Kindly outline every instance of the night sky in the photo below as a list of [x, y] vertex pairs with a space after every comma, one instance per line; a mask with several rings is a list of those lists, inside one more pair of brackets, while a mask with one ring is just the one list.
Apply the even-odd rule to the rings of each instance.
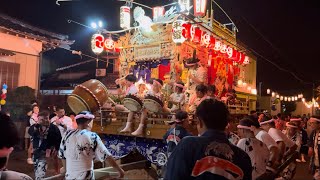
[[[285, 95], [294, 95], [302, 92], [309, 97], [312, 93], [312, 83], [320, 84], [319, 68], [320, 66], [320, 52], [318, 43], [320, 42], [320, 20], [320, 6], [317, 0], [226, 0], [216, 0], [228, 14], [236, 24], [239, 30], [237, 38], [249, 47], [258, 58], [258, 66], [257, 85], [261, 81], [263, 90], [270, 88]], [[77, 40], [71, 49], [77, 49], [89, 54], [94, 55], [89, 50], [89, 46], [90, 38], [94, 31], [75, 24], [69, 24], [66, 19], [71, 19], [89, 25], [91, 21], [100, 19], [107, 24], [106, 27], [109, 30], [119, 30], [119, 7], [125, 3], [112, 0], [81, 0], [70, 2], [61, 2], [60, 6], [56, 5], [56, 0], [1, 0], [0, 12], [33, 25], [55, 32], [69, 35], [70, 39]], [[59, 53], [51, 53], [57, 62], [58, 66], [68, 65], [80, 61], [75, 57], [71, 57], [69, 61], [65, 61], [60, 54], [67, 53], [60, 49]], [[134, 0], [137, 2], [143, 3], [150, 6], [170, 3], [174, 0], [163, 1], [157, 0]], [[215, 7], [215, 16], [217, 20], [223, 23], [228, 23], [220, 10]], [[285, 72], [268, 62], [266, 58], [279, 66], [289, 72]], [[297, 79], [291, 74], [293, 73], [299, 78]]]

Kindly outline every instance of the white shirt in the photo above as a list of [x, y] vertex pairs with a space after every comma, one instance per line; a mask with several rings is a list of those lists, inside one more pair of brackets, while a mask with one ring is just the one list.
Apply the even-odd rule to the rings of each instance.
[[274, 142], [278, 142], [283, 141], [285, 143], [286, 147], [290, 148], [291, 147], [295, 145], [295, 143], [291, 140], [284, 134], [279, 130], [275, 128], [270, 128], [268, 132], [268, 134], [276, 141]]
[[[51, 123], [55, 124], [59, 129], [61, 134], [62, 138], [64, 137], [66, 131], [69, 130], [73, 129], [73, 125], [72, 120], [71, 118], [67, 116], [62, 116], [64, 117], [60, 118], [57, 116], [56, 116], [51, 119]], [[63, 127], [57, 124], [59, 123], [56, 122], [61, 122], [62, 124], [67, 126], [67, 129], [66, 129]]]
[[183, 93], [177, 94], [179, 93], [174, 93], [170, 95], [170, 99], [175, 102], [178, 102], [180, 104], [180, 108], [179, 109], [179, 105], [173, 104], [172, 108], [169, 110], [174, 111], [179, 110], [181, 107], [182, 105], [183, 107], [183, 103], [185, 99], [185, 95]]
[[66, 135], [62, 140], [60, 146], [58, 157], [62, 159], [66, 159], [66, 172], [65, 179], [94, 179], [93, 165], [93, 161], [96, 160], [101, 161], [105, 161], [111, 154], [107, 149], [98, 135], [95, 133], [85, 129], [83, 130], [75, 129], [77, 130], [67, 130]]
[[255, 138], [242, 138], [244, 139], [240, 139], [237, 145], [240, 148], [246, 152], [249, 156], [250, 157], [253, 169], [252, 174], [252, 179], [254, 180], [266, 172], [266, 167], [269, 159], [270, 153], [266, 145], [261, 141]]
[[265, 143], [269, 150], [272, 148], [270, 147], [274, 147], [273, 146], [278, 148], [278, 146], [275, 141], [266, 131], [262, 130], [260, 130], [255, 136], [256, 138], [264, 143]]
[[126, 91], [126, 95], [132, 94], [133, 95], [137, 94], [138, 92], [138, 91], [137, 87], [133, 84], [129, 87], [128, 88]]
[[157, 93], [156, 93], [151, 89], [152, 90], [148, 90], [146, 94], [149, 95], [156, 97], [162, 101], [163, 99], [163, 95], [161, 91], [160, 91]]

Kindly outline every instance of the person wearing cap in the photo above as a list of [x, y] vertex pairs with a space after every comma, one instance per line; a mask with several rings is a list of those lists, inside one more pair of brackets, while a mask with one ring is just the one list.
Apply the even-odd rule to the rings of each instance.
[[194, 113], [196, 111], [196, 107], [204, 100], [208, 98], [207, 93], [207, 87], [205, 85], [201, 84], [199, 84], [198, 86], [197, 84], [196, 90], [196, 94], [190, 98], [188, 105], [189, 105], [188, 110], [189, 113]]
[[178, 82], [174, 84], [174, 94], [173, 92], [170, 96], [170, 102], [173, 104], [171, 108], [170, 107], [170, 112], [175, 112], [179, 110], [182, 110], [184, 105], [185, 100], [185, 96], [183, 92], [184, 90], [184, 83], [182, 82]]
[[188, 59], [184, 62], [184, 66], [189, 69], [188, 70], [187, 81], [187, 86], [186, 84], [187, 89], [186, 94], [187, 92], [186, 99], [188, 103], [189, 99], [190, 98], [192, 98], [194, 96], [196, 96], [196, 87], [201, 84], [203, 85], [207, 85], [208, 81], [208, 78], [207, 69], [199, 64], [200, 60], [196, 57], [196, 55], [194, 51], [193, 57]]
[[302, 128], [302, 119], [300, 118], [294, 117], [290, 119], [290, 122], [296, 125], [297, 126], [297, 130], [301, 140], [301, 145], [299, 149], [300, 151], [301, 160], [299, 159], [297, 159], [297, 162], [306, 162], [305, 157], [308, 153], [308, 145], [307, 147], [308, 139], [308, 135], [306, 131]]
[[32, 178], [25, 174], [14, 171], [12, 171], [8, 170], [6, 166], [7, 166], [9, 159], [10, 155], [14, 149], [14, 146], [18, 144], [19, 142], [19, 133], [17, 128], [13, 121], [11, 120], [9, 116], [8, 116], [2, 112], [0, 112], [0, 135], [1, 139], [0, 144], [0, 179], [4, 179], [13, 180], [17, 179], [32, 180]]
[[167, 152], [168, 156], [170, 156], [174, 149], [183, 137], [190, 136], [192, 135], [184, 128], [188, 125], [188, 116], [187, 112], [183, 111], [177, 111], [172, 120], [168, 122], [171, 127], [166, 133], [163, 138], [164, 140], [167, 144]]
[[[297, 149], [297, 145], [284, 134], [279, 130], [275, 128], [275, 119], [271, 119], [269, 120], [265, 118], [260, 122], [261, 127], [272, 137], [277, 144], [279, 148], [280, 151], [279, 156], [279, 161], [282, 161], [280, 160], [285, 159], [290, 155]], [[285, 150], [288, 149], [287, 151]]]
[[197, 124], [197, 128], [200, 136], [192, 136], [184, 137], [175, 148], [168, 160], [166, 171], [165, 180], [190, 179], [206, 180], [207, 179], [221, 180], [230, 179], [235, 179], [252, 180], [252, 169], [250, 157], [244, 151], [230, 143], [227, 138], [224, 131], [228, 123], [229, 111], [224, 103], [213, 99], [206, 99], [201, 102], [197, 108], [195, 113]]
[[251, 127], [253, 124], [252, 120], [249, 118], [245, 118], [241, 120], [240, 121], [238, 127], [237, 125], [238, 131], [238, 135], [242, 138], [238, 141], [237, 146], [246, 152], [249, 156], [250, 157], [253, 171], [252, 172], [252, 179], [254, 180], [266, 173], [266, 167], [269, 160], [270, 154], [269, 150], [265, 144], [261, 141], [255, 138], [253, 131], [251, 131]]
[[[35, 177], [36, 180], [41, 179], [45, 177], [48, 166], [47, 163], [47, 158], [52, 157], [56, 157], [62, 137], [60, 131], [58, 127], [52, 123], [50, 123], [49, 114], [49, 112], [43, 111], [45, 112], [40, 112], [37, 119], [38, 119], [37, 123], [32, 125], [29, 129], [28, 133], [29, 133], [32, 138], [33, 152], [33, 157]], [[58, 167], [54, 167], [56, 168], [57, 173], [59, 173]]]
[[310, 163], [310, 168], [313, 175], [315, 179], [320, 178], [320, 161], [319, 163], [320, 156], [319, 158], [320, 150], [320, 117], [316, 116], [309, 118], [309, 122], [308, 122], [313, 130], [310, 135], [308, 146], [309, 146], [308, 154], [311, 158]]
[[74, 130], [67, 130], [66, 135], [62, 140], [60, 146], [58, 157], [64, 160], [65, 164], [65, 179], [94, 179], [93, 165], [93, 161], [97, 160], [102, 162], [104, 161], [115, 169], [119, 174], [119, 178], [123, 178], [124, 172], [122, 168], [116, 163], [111, 154], [105, 146], [101, 139], [96, 133], [91, 131], [93, 123], [94, 115], [87, 111], [81, 111], [76, 117], [78, 128]]
[[249, 117], [252, 121], [252, 123], [253, 123], [251, 127], [254, 134], [256, 138], [266, 144], [267, 148], [269, 149], [270, 155], [267, 168], [267, 171], [275, 173], [274, 168], [276, 168], [278, 164], [279, 150], [277, 143], [274, 140], [266, 131], [261, 128], [257, 118], [253, 116], [249, 116]]

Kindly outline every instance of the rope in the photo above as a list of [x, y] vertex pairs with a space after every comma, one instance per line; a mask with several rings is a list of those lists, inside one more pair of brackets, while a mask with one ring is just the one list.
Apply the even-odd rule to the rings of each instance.
[[[118, 174], [117, 172], [109, 171], [107, 171], [111, 169], [114, 167], [108, 167], [104, 168], [94, 169], [94, 172], [105, 172], [105, 173], [117, 175]], [[130, 163], [122, 164], [118, 166], [122, 167], [128, 166], [141, 163], [146, 162], [148, 161], [146, 160], [140, 160], [142, 161], [138, 161]], [[52, 176], [44, 178], [43, 180], [50, 180], [62, 177], [66, 176], [65, 175], [64, 173], [62, 174], [63, 173]], [[119, 179], [118, 177], [117, 179]], [[122, 179], [124, 179], [123, 177]]]

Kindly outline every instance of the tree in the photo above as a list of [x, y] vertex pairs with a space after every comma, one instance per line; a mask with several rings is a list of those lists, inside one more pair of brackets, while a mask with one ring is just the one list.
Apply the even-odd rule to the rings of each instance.
[[22, 87], [18, 87], [12, 91], [8, 91], [7, 98], [7, 103], [4, 107], [6, 111], [10, 112], [12, 120], [21, 120], [25, 115], [26, 117], [27, 112], [31, 110], [30, 104], [31, 102], [32, 101], [36, 99], [35, 92], [35, 90], [27, 86], [20, 86]]
[[284, 104], [283, 108], [283, 112], [286, 114], [290, 114], [292, 112], [296, 110], [296, 104], [297, 103], [293, 102], [284, 101], [283, 104]]

